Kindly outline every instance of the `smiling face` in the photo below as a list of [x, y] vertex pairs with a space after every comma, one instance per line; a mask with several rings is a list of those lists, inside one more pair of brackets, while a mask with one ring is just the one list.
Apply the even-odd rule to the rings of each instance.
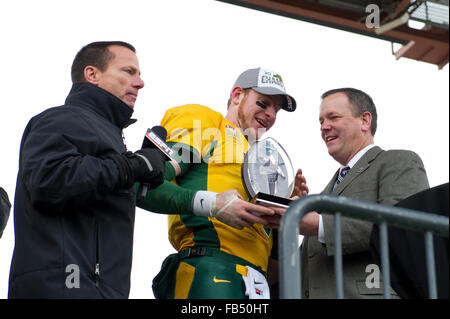
[[105, 70], [101, 71], [97, 68], [90, 66], [86, 67], [85, 74], [87, 70], [86, 80], [106, 90], [119, 98], [131, 108], [133, 108], [137, 98], [139, 90], [144, 87], [144, 83], [140, 76], [140, 72], [138, 60], [136, 54], [126, 47], [115, 45], [113, 45], [108, 48], [114, 57], [109, 61]]
[[236, 105], [237, 109], [235, 124], [248, 134], [251, 137], [255, 139], [259, 139], [265, 131], [269, 130], [274, 125], [278, 111], [281, 109], [283, 98], [281, 95], [264, 95], [250, 89], [251, 90], [244, 90], [237, 88], [242, 95], [238, 104]]
[[321, 102], [319, 119], [320, 123], [321, 135], [328, 149], [328, 153], [338, 162], [342, 165], [347, 165], [356, 153], [366, 146], [373, 143], [373, 138], [370, 132], [371, 116], [370, 112], [365, 112], [360, 116], [354, 116], [353, 111], [353, 107], [350, 103], [345, 93], [340, 92], [328, 96]]

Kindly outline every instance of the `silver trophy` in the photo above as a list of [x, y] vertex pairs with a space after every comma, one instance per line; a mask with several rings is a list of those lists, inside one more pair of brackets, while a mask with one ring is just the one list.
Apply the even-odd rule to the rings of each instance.
[[287, 198], [291, 196], [294, 186], [295, 177], [293, 167], [290, 158], [282, 146], [274, 139], [269, 137], [263, 140], [258, 141], [253, 144], [248, 151], [245, 157], [242, 169], [242, 174], [246, 188], [252, 202], [263, 205], [268, 206], [288, 207], [291, 201]]

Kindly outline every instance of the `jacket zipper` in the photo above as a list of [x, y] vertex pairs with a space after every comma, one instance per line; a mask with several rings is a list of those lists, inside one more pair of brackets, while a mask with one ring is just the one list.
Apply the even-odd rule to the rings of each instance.
[[96, 287], [98, 288], [99, 287], [99, 283], [100, 277], [99, 279], [100, 274], [99, 253], [100, 246], [99, 241], [99, 225], [97, 221], [96, 220], [95, 227], [95, 238], [96, 242], [95, 259], [94, 274]]
[[99, 267], [99, 263], [96, 263], [95, 266], [95, 270], [94, 272], [96, 280], [96, 286], [98, 289], [99, 285], [99, 278], [100, 272]]

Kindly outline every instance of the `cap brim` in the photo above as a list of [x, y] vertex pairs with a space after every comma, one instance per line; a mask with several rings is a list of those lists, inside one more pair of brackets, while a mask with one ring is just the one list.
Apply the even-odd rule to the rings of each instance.
[[295, 99], [291, 96], [282, 91], [272, 87], [253, 87], [255, 88], [251, 88], [259, 93], [266, 95], [283, 95], [285, 98], [282, 108], [283, 109], [289, 112], [291, 112], [295, 111], [296, 107], [296, 103]]
[[296, 103], [295, 99], [291, 96], [286, 94], [285, 96], [285, 100], [286, 102], [282, 107], [283, 109], [289, 112], [292, 112], [296, 110]]

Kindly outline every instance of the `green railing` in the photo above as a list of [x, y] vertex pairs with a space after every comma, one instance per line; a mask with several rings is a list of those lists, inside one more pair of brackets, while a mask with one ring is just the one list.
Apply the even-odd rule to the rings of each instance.
[[299, 245], [299, 227], [302, 217], [310, 211], [319, 211], [328, 214], [334, 214], [334, 236], [335, 246], [334, 263], [336, 283], [336, 295], [338, 299], [344, 298], [343, 291], [343, 279], [341, 233], [340, 218], [344, 216], [368, 221], [380, 225], [381, 268], [384, 284], [384, 295], [386, 299], [390, 298], [390, 281], [387, 225], [424, 232], [429, 296], [432, 300], [437, 298], [437, 292], [433, 238], [433, 234], [449, 238], [449, 219], [443, 216], [402, 208], [331, 195], [307, 195], [292, 203], [282, 218], [279, 234], [280, 287], [280, 298], [289, 299], [301, 299], [301, 281]]

